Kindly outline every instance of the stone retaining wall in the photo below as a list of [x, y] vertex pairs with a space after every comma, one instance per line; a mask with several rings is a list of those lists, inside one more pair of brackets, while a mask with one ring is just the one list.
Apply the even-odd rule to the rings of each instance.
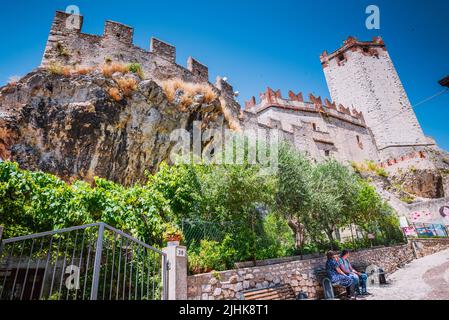
[[[317, 280], [314, 269], [324, 266], [325, 258], [311, 259], [287, 262], [269, 265], [250, 267], [220, 272], [195, 275], [188, 277], [187, 291], [188, 299], [212, 300], [217, 299], [242, 299], [244, 290], [267, 287], [289, 283], [297, 294], [301, 291], [308, 293], [309, 298], [316, 299], [323, 297], [321, 286]], [[375, 264], [390, 273], [410, 262], [417, 257], [422, 257], [449, 248], [449, 239], [418, 239], [406, 245], [378, 248], [353, 252], [351, 259], [354, 263], [360, 263]]]
[[428, 239], [423, 239], [415, 240], [411, 243], [415, 246], [416, 257], [419, 258], [436, 253], [443, 250], [447, 249], [449, 246], [449, 239], [447, 238], [441, 238], [439, 239], [435, 238], [432, 238]]

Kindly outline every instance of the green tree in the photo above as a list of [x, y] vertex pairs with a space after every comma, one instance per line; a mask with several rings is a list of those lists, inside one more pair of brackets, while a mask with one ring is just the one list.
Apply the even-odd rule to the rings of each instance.
[[312, 191], [310, 183], [310, 174], [312, 170], [311, 164], [306, 157], [294, 150], [288, 145], [282, 144], [279, 151], [278, 171], [277, 182], [276, 209], [287, 221], [289, 226], [293, 232], [295, 240], [295, 248], [300, 251], [303, 246], [305, 241], [305, 222], [309, 220], [308, 218], [311, 208]]
[[337, 229], [345, 226], [350, 222], [350, 218], [354, 210], [354, 200], [357, 193], [357, 177], [350, 171], [348, 167], [340, 163], [334, 159], [330, 159], [314, 166], [311, 177], [310, 182], [312, 192], [311, 201], [311, 213], [308, 217], [308, 230], [314, 239], [318, 237], [320, 233], [324, 232], [333, 247], [335, 240], [334, 234]]
[[379, 217], [379, 213], [382, 205], [382, 201], [380, 197], [377, 193], [374, 187], [365, 181], [360, 179], [358, 182], [359, 184], [359, 188], [357, 194], [355, 198], [355, 203], [354, 214], [351, 222], [359, 226], [365, 233], [369, 233], [373, 232], [375, 224]]

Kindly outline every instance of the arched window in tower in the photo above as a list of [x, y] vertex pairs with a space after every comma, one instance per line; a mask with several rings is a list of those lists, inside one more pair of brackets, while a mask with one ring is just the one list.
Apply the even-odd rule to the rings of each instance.
[[344, 53], [342, 53], [338, 55], [337, 58], [338, 65], [340, 65], [344, 63], [345, 61], [346, 63], [346, 57]]

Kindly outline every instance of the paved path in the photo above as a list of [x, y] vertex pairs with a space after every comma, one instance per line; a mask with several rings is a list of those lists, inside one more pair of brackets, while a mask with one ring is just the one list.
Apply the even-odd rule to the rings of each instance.
[[368, 289], [373, 295], [367, 297], [366, 300], [449, 300], [449, 249], [437, 253], [414, 261], [390, 275], [388, 279], [391, 284], [383, 287], [371, 287]]

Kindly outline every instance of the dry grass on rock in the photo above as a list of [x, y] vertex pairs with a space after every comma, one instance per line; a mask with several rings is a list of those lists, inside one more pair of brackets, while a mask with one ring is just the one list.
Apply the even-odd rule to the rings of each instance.
[[161, 85], [165, 94], [170, 102], [174, 102], [176, 93], [182, 90], [183, 94], [181, 97], [180, 102], [181, 108], [186, 108], [194, 102], [194, 97], [201, 94], [204, 98], [204, 103], [211, 103], [217, 99], [217, 95], [210, 85], [205, 83], [200, 84], [187, 82], [177, 78], [175, 79], [166, 80], [161, 82]]

